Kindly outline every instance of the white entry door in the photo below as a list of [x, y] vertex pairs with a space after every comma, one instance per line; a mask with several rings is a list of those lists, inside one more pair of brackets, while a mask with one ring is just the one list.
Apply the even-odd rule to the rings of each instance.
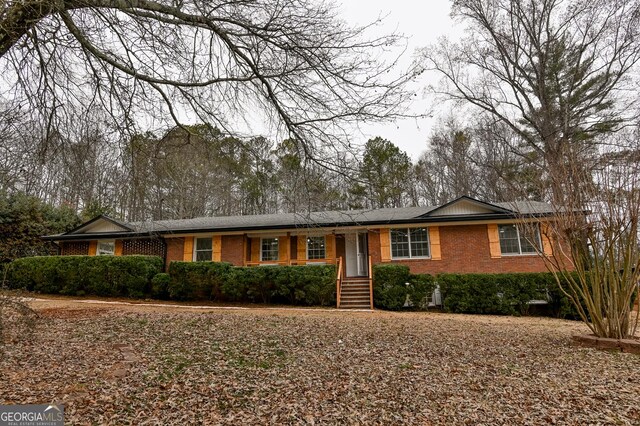
[[345, 255], [346, 277], [367, 276], [367, 233], [350, 233], [345, 235]]

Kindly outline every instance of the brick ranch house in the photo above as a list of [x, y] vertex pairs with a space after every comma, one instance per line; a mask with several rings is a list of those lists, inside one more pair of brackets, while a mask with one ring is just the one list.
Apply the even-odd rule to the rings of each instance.
[[[307, 214], [280, 214], [200, 218], [129, 223], [99, 216], [66, 233], [43, 237], [58, 244], [60, 255], [156, 255], [163, 258], [166, 266], [173, 261], [223, 261], [239, 266], [282, 265], [301, 265], [317, 263], [336, 263], [340, 272], [337, 283], [339, 306], [369, 306], [367, 299], [371, 300], [371, 265], [388, 262], [408, 265], [412, 273], [498, 273], [547, 271], [543, 259], [537, 254], [538, 250], [548, 256], [552, 255], [554, 246], [544, 232], [545, 222], [553, 217], [552, 206], [539, 202], [489, 203], [464, 196], [440, 206], [318, 212]], [[532, 222], [533, 226], [520, 226], [525, 222]]]

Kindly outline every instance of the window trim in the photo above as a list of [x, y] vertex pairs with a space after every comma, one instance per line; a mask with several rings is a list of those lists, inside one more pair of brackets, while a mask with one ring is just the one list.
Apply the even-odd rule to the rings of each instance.
[[[260, 240], [260, 262], [279, 262], [280, 260], [280, 237], [261, 237]], [[275, 240], [278, 242], [277, 257], [276, 259], [264, 260], [263, 251], [263, 240], [265, 240], [266, 239]]]
[[[425, 226], [415, 226], [411, 227], [397, 227], [389, 228], [389, 240], [390, 260], [403, 260], [426, 259], [431, 259], [432, 255], [431, 246], [431, 241], [430, 236], [429, 227]], [[411, 246], [411, 234], [410, 230], [415, 229], [421, 229], [421, 228], [426, 230], [427, 239], [426, 241], [429, 255], [425, 256], [413, 256]], [[409, 253], [409, 257], [395, 257], [393, 254], [393, 242], [391, 234], [393, 230], [407, 230]]]
[[[193, 256], [192, 261], [194, 262], [198, 261], [197, 256], [198, 252], [202, 252], [209, 251], [211, 252], [211, 255], [208, 261], [212, 261], [213, 259], [213, 236], [207, 236], [209, 237], [203, 236], [199, 237], [194, 237], [193, 246]], [[197, 241], [200, 239], [207, 239], [211, 240], [211, 249], [209, 250], [198, 250], [197, 247]]]
[[[106, 240], [97, 240], [96, 249], [96, 256], [115, 256], [115, 239], [110, 239]], [[102, 243], [112, 243], [113, 245], [113, 250], [112, 252], [102, 253], [100, 251], [100, 244]]]
[[[498, 225], [498, 242], [500, 245], [500, 254], [507, 257], [514, 256], [536, 256], [542, 252], [543, 248], [541, 236], [540, 227], [538, 223], [535, 227], [538, 241], [537, 242], [537, 247], [534, 247], [534, 252], [523, 252], [522, 249], [520, 233], [520, 227], [515, 223], [503, 223]], [[500, 226], [514, 226], [517, 234], [517, 238], [519, 253], [507, 253], [503, 252], [501, 244], [500, 235]]]
[[[326, 235], [308, 235], [304, 238], [306, 238], [306, 260], [318, 261], [326, 259], [327, 250], [326, 241]], [[323, 243], [324, 255], [322, 258], [314, 258], [312, 259], [309, 255], [309, 243], [311, 238], [321, 238], [323, 239]]]

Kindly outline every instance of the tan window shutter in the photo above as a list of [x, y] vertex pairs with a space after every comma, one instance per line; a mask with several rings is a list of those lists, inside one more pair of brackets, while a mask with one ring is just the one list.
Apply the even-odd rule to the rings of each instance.
[[501, 252], [499, 239], [498, 228], [498, 224], [488, 224], [487, 226], [488, 230], [488, 234], [490, 254], [491, 258], [501, 258]]
[[390, 232], [390, 229], [380, 229], [380, 244], [381, 262], [390, 262], [391, 260]]
[[95, 241], [90, 241], [89, 244], [88, 255], [91, 256], [95, 256], [97, 253], [97, 241], [93, 240]]
[[546, 256], [553, 256], [553, 247], [551, 237], [551, 231], [548, 223], [541, 223], [540, 228], [541, 238], [543, 247], [543, 251]]
[[298, 235], [297, 238], [297, 260], [307, 260], [307, 236], [305, 235]]
[[261, 239], [259, 238], [251, 238], [251, 261], [254, 262], [258, 262], [260, 261], [261, 245]]
[[115, 240], [114, 253], [115, 256], [122, 256], [123, 250], [123, 241], [121, 240]]
[[326, 243], [325, 251], [325, 257], [329, 259], [335, 259], [336, 257], [336, 238], [334, 234], [329, 234], [325, 236], [325, 245]]
[[431, 256], [431, 260], [441, 260], [441, 253], [440, 234], [438, 226], [431, 226], [427, 229], [429, 229], [429, 237]]
[[220, 262], [221, 260], [222, 244], [222, 236], [220, 235], [216, 235], [212, 237], [212, 261], [216, 262]]
[[279, 237], [279, 245], [278, 243], [279, 251], [279, 261], [281, 261], [288, 262], [290, 255], [290, 240], [289, 236], [281, 236], [283, 237]]
[[184, 242], [183, 261], [188, 262], [194, 261], [193, 260], [193, 251], [194, 237], [185, 237]]

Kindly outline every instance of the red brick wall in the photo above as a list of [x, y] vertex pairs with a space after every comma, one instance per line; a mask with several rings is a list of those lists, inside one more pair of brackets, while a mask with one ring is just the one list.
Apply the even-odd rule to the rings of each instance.
[[222, 244], [221, 261], [231, 263], [236, 266], [244, 266], [244, 236], [240, 235], [223, 235], [222, 238]]
[[[381, 262], [380, 243], [380, 230], [370, 230], [368, 233], [368, 246], [369, 256], [371, 256], [371, 260], [373, 265]], [[383, 230], [383, 232], [388, 232], [387, 230]]]
[[88, 255], [89, 247], [89, 241], [75, 241], [73, 242], [60, 242], [60, 255]]
[[[392, 262], [406, 265], [410, 267], [412, 273], [427, 273], [431, 274], [444, 273], [500, 273], [523, 272], [546, 272], [547, 270], [542, 259], [537, 255], [513, 256], [505, 256], [495, 259], [490, 258], [487, 225], [440, 226], [440, 236], [442, 260], [418, 259], [394, 260]], [[378, 232], [369, 231], [369, 253], [372, 257], [373, 264], [379, 263], [381, 258], [380, 253], [380, 242]]]
[[183, 261], [184, 255], [184, 238], [166, 238], [166, 257], [165, 266], [167, 270], [171, 261]]

